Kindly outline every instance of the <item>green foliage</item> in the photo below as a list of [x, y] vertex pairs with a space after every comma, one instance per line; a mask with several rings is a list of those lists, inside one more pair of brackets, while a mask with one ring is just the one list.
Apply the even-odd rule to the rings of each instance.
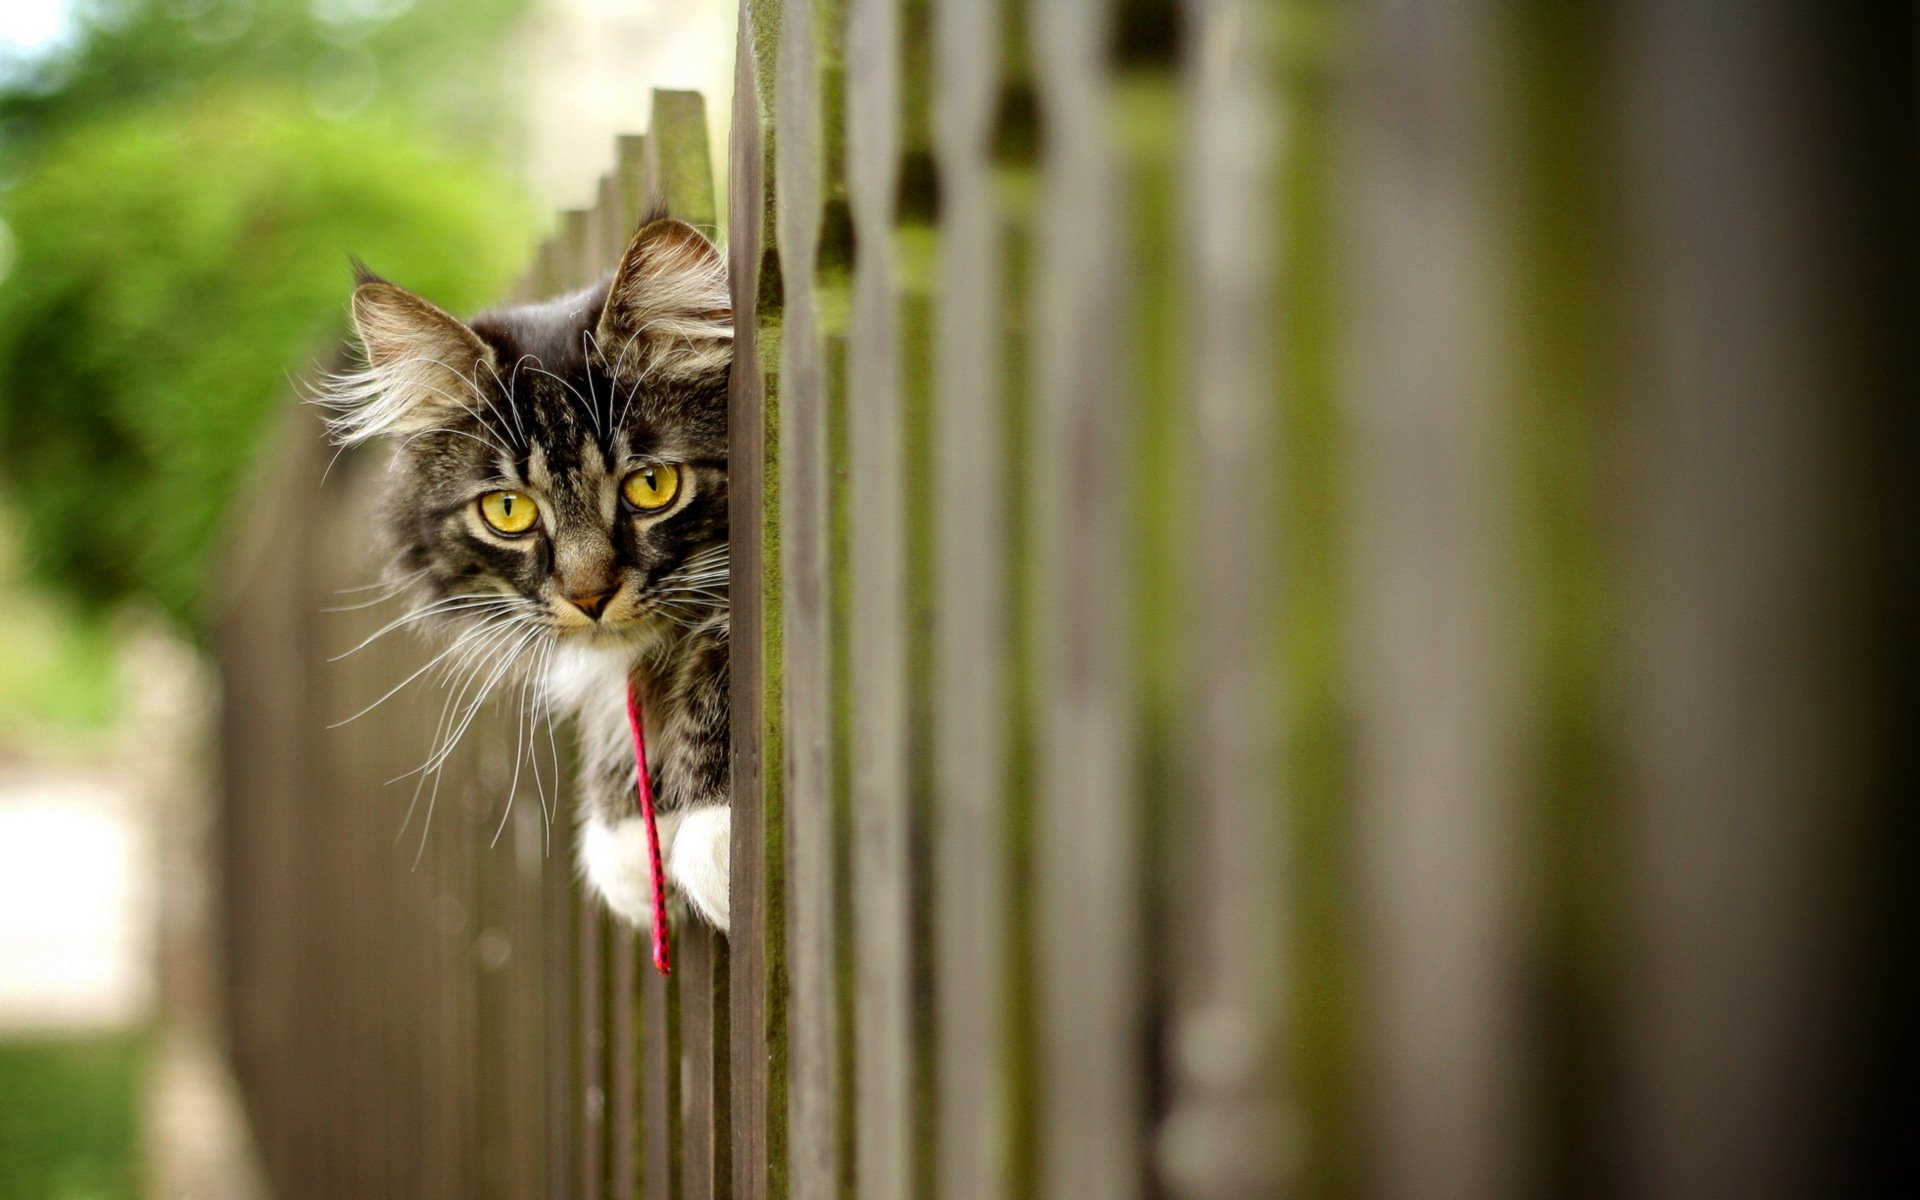
[[0, 506], [0, 608], [7, 616], [0, 624], [0, 728], [6, 736], [50, 753], [57, 744], [70, 751], [81, 748], [86, 736], [108, 729], [121, 710], [116, 685], [119, 647], [112, 628], [81, 618], [63, 598], [19, 578], [17, 532], [21, 525], [12, 512]]
[[517, 187], [490, 165], [503, 141], [502, 39], [528, 0], [84, 0], [72, 44], [35, 62], [0, 61], [0, 487], [22, 561], [36, 579], [65, 587], [78, 612], [145, 595], [191, 626], [202, 606], [208, 552], [275, 411], [291, 404], [290, 376], [325, 356], [343, 324], [350, 254], [456, 308], [489, 301], [524, 256], [531, 216]]
[[34, 572], [91, 604], [144, 593], [190, 624], [199, 608], [206, 556], [273, 411], [291, 402], [288, 372], [321, 356], [342, 325], [350, 252], [454, 308], [483, 304], [502, 286], [523, 255], [528, 221], [513, 189], [480, 163], [424, 150], [401, 126], [377, 119], [331, 121], [273, 90], [250, 88], [204, 94], [81, 125], [46, 145], [34, 170], [3, 199], [16, 244], [12, 271], [0, 286], [0, 469], [20, 517], [24, 556]]
[[137, 1035], [119, 1035], [107, 1038], [0, 1043], [0, 1196], [60, 1200], [107, 1200], [138, 1195], [137, 1134], [137, 1093], [146, 1057], [145, 1039]]
[[76, 6], [81, 35], [71, 51], [27, 63], [0, 61], [0, 157], [17, 158], [40, 138], [136, 107], [189, 97], [212, 85], [265, 84], [338, 115], [368, 111], [405, 112], [417, 122], [457, 138], [491, 140], [499, 131], [497, 51], [505, 30], [528, 6], [528, 0], [81, 0]]

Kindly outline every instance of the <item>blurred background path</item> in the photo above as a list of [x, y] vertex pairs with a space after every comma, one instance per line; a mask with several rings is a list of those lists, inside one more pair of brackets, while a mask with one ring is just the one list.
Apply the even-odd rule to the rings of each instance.
[[152, 1008], [153, 884], [151, 841], [135, 779], [86, 767], [21, 762], [0, 768], [0, 959], [8, 968], [0, 976], [0, 1029], [14, 1035], [128, 1026], [144, 1018]]
[[[112, 700], [104, 725], [52, 726], [26, 715], [8, 723], [0, 775], [0, 1116], [0, 1195], [67, 1200], [138, 1194], [153, 1200], [254, 1200], [265, 1195], [232, 1082], [220, 1052], [211, 926], [212, 798], [205, 775], [205, 724], [213, 704], [196, 652], [159, 626], [121, 626], [113, 635], [115, 652], [98, 684]], [[51, 683], [28, 679], [17, 697], [47, 692]], [[39, 636], [59, 638], [57, 622]]]

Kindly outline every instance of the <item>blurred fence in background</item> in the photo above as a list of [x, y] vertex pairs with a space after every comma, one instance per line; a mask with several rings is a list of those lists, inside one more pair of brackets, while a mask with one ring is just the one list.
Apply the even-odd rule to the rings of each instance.
[[[1598, 13], [1489, 5], [745, 0], [726, 205], [738, 327], [732, 403], [735, 806], [732, 946], [687, 929], [672, 978], [636, 971], [634, 945], [579, 899], [565, 818], [507, 796], [514, 729], [474, 728], [425, 837], [379, 783], [416, 765], [439, 706], [322, 731], [406, 675], [395, 660], [324, 662], [377, 624], [374, 612], [316, 615], [378, 572], [366, 553], [371, 460], [327, 461], [315, 423], [297, 420], [249, 512], [224, 628], [233, 1045], [266, 1159], [282, 1196], [769, 1197], [1770, 1196], [1867, 1194], [1913, 1170], [1914, 1069], [1900, 1014], [1913, 998], [1912, 538], [1912, 16], [1626, 0]], [[648, 191], [697, 224], [716, 219], [696, 100], [664, 92], [591, 213], [567, 213], [522, 289], [530, 295], [579, 284], [609, 266]]]

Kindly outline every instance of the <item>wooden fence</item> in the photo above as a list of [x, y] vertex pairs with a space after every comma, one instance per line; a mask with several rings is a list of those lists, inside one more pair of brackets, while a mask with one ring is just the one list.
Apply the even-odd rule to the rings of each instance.
[[[1914, 1001], [1913, 740], [1899, 729], [1915, 675], [1911, 354], [1915, 169], [1911, 15], [1634, 0], [1605, 7], [1193, 0], [743, 0], [725, 206], [738, 332], [731, 401], [735, 790], [732, 945], [687, 927], [666, 980], [579, 895], [565, 810], [515, 776], [517, 729], [490, 716], [468, 734], [424, 826], [398, 785], [431, 740], [439, 696], [327, 732], [420, 663], [341, 653], [382, 621], [339, 590], [376, 577], [366, 539], [375, 460], [329, 457], [311, 417], [295, 416], [244, 518], [222, 626], [231, 1042], [269, 1170], [282, 1197], [1192, 1198], [1861, 1195], [1914, 1170], [1914, 1060], [1899, 1017]], [[592, 211], [566, 213], [520, 290], [556, 291], [607, 270], [649, 192], [695, 223], [719, 222], [699, 97], [660, 92], [646, 136], [625, 139]]]

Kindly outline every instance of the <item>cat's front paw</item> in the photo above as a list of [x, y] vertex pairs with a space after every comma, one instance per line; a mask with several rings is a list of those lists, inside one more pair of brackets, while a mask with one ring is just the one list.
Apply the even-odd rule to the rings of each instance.
[[730, 929], [730, 806], [719, 805], [693, 810], [684, 816], [674, 837], [666, 861], [667, 877], [702, 917], [724, 934]]
[[594, 821], [584, 825], [580, 847], [580, 859], [586, 880], [614, 914], [641, 931], [651, 930], [652, 880], [645, 822], [637, 816], [609, 824]]

